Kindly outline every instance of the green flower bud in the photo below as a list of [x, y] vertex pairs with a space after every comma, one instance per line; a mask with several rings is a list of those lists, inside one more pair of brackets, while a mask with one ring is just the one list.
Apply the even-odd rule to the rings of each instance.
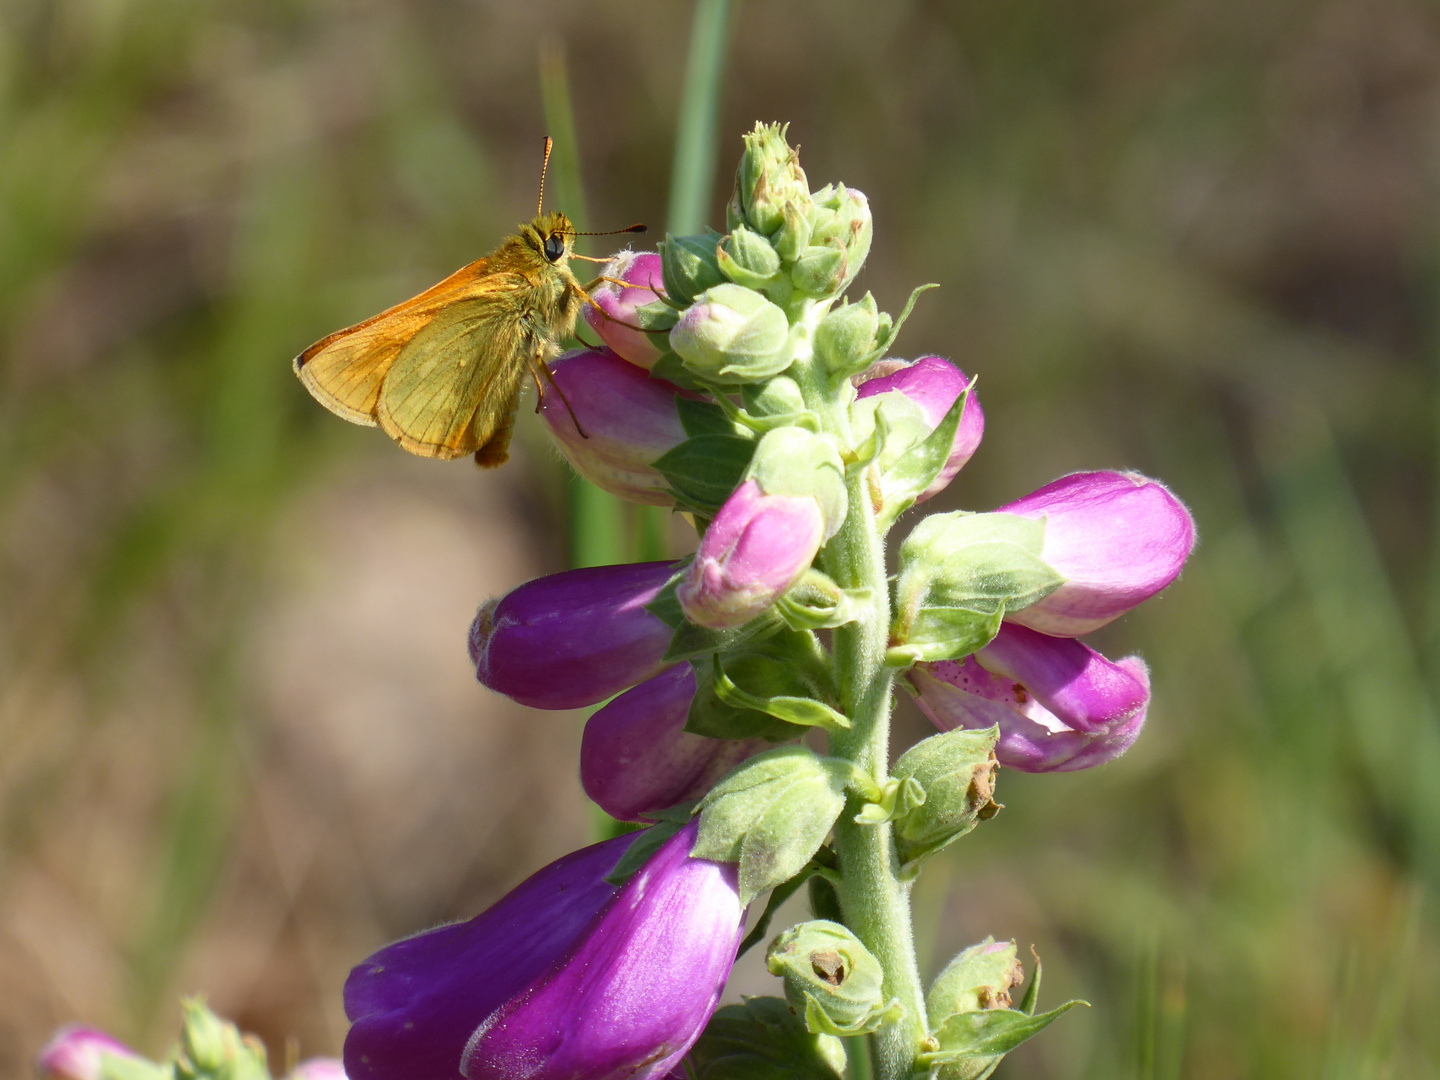
[[818, 296], [837, 295], [852, 281], [862, 267], [870, 249], [873, 227], [868, 201], [862, 192], [841, 185], [828, 185], [813, 195], [815, 209], [811, 216], [811, 233], [808, 247], [801, 254], [792, 278], [797, 289]]
[[703, 379], [720, 384], [733, 384], [759, 381], [777, 374], [789, 365], [791, 359], [786, 347], [790, 326], [783, 311], [757, 292], [732, 283], [725, 283], [706, 290], [685, 311], [669, 336], [670, 346], [689, 370]]
[[755, 129], [744, 137], [745, 148], [737, 173], [735, 190], [726, 216], [732, 225], [744, 222], [768, 237], [785, 224], [785, 204], [792, 201], [808, 217], [811, 201], [807, 179], [798, 162], [798, 153], [787, 144], [785, 137], [788, 125], [756, 123]]
[[810, 243], [811, 225], [807, 211], [809, 207], [808, 200], [803, 204], [795, 199], [787, 201], [783, 208], [783, 223], [779, 231], [772, 238], [777, 252], [785, 263], [793, 263]]
[[717, 232], [707, 229], [703, 234], [675, 237], [669, 235], [657, 246], [662, 260], [662, 274], [667, 300], [681, 306], [690, 305], [703, 291], [727, 281], [718, 265], [717, 246], [723, 237]]
[[180, 1043], [180, 1055], [173, 1064], [177, 1080], [269, 1080], [270, 1076], [263, 1043], [252, 1036], [243, 1036], [234, 1025], [216, 1016], [199, 997], [182, 1001], [184, 1020]]
[[786, 998], [797, 1012], [803, 1015], [809, 1031], [833, 1035], [854, 1035], [876, 1030], [884, 1020], [899, 1015], [898, 1000], [885, 1001], [883, 986], [884, 974], [880, 964], [847, 928], [835, 922], [820, 920], [800, 924], [781, 934], [766, 953], [768, 971], [784, 979]]
[[904, 876], [913, 876], [925, 860], [974, 828], [978, 821], [987, 820], [1001, 808], [993, 799], [997, 766], [994, 749], [998, 736], [998, 727], [985, 730], [958, 729], [922, 740], [903, 754], [892, 772], [896, 780], [914, 779], [925, 791], [925, 800], [896, 821], [895, 838]]
[[829, 439], [799, 427], [780, 427], [768, 433], [760, 440], [745, 477], [756, 480], [765, 495], [813, 496], [819, 504], [825, 521], [825, 541], [834, 536], [844, 522], [848, 509], [844, 468], [837, 450]]
[[806, 407], [802, 393], [797, 383], [787, 376], [778, 376], [760, 384], [753, 384], [744, 388], [742, 394], [746, 409], [753, 415], [759, 417], [790, 415], [804, 412]]
[[879, 312], [873, 297], [868, 291], [860, 302], [845, 304], [828, 312], [816, 327], [813, 349], [827, 369], [838, 378], [848, 378], [869, 366], [879, 323]]
[[719, 269], [732, 281], [749, 288], [760, 289], [773, 281], [780, 271], [780, 256], [764, 237], [740, 225], [722, 241], [717, 256]]
[[1025, 980], [1025, 971], [1017, 956], [1017, 948], [1014, 941], [998, 943], [988, 936], [984, 941], [963, 950], [946, 967], [936, 979], [927, 997], [927, 1008], [932, 1024], [938, 1027], [950, 1015], [998, 1008], [1009, 1009], [1013, 1007], [1011, 991]]

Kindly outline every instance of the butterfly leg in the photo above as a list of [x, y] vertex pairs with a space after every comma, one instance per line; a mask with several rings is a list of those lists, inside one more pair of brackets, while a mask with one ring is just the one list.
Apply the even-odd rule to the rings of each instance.
[[600, 282], [610, 282], [630, 288], [636, 287], [630, 283], [607, 277], [600, 277], [588, 283], [583, 289], [579, 290], [583, 300], [598, 311], [607, 320], [627, 328], [649, 333], [646, 328], [616, 319], [607, 312], [592, 297], [589, 290]]
[[544, 346], [537, 346], [531, 357], [531, 364], [536, 383], [537, 395], [536, 413], [540, 412], [547, 387], [557, 394], [582, 438], [588, 438], [573, 409], [555, 380], [544, 358]]

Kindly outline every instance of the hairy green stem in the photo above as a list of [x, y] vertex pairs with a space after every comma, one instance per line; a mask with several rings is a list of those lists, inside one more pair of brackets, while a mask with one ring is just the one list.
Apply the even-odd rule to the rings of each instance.
[[[884, 662], [891, 619], [883, 544], [863, 472], [848, 483], [848, 510], [844, 526], [825, 548], [824, 569], [843, 589], [868, 590], [869, 600], [858, 606], [856, 620], [833, 631], [833, 656], [842, 710], [851, 719], [852, 729], [831, 735], [830, 753], [854, 763], [881, 784], [887, 776], [893, 674]], [[885, 995], [898, 1000], [904, 1012], [898, 1019], [888, 1021], [870, 1037], [874, 1080], [904, 1080], [915, 1072], [915, 1060], [928, 1029], [911, 924], [909, 886], [900, 880], [898, 859], [889, 824], [860, 825], [853, 821], [862, 804], [854, 797], [834, 828], [841, 875], [839, 894], [846, 923], [885, 969]], [[809, 406], [820, 415], [822, 425], [844, 445], [851, 445], [846, 404], [809, 372], [800, 379]]]

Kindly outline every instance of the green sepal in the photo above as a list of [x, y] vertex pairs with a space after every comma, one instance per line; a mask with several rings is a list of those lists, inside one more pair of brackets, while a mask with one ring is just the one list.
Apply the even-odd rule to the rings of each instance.
[[908, 749], [894, 765], [893, 777], [918, 782], [926, 797], [903, 815], [897, 813], [894, 837], [901, 865], [901, 878], [913, 878], [927, 859], [973, 829], [979, 821], [988, 820], [1002, 807], [994, 801], [996, 762], [994, 751], [999, 735], [998, 727], [982, 730], [957, 729], [927, 738]]
[[[917, 498], [934, 482], [946, 465], [953, 450], [954, 442], [970, 392], [968, 385], [932, 432], [917, 444], [906, 451], [884, 470], [885, 504], [877, 514], [877, 526], [882, 532], [888, 529], [903, 512], [913, 506]], [[877, 430], [884, 413], [876, 411]]]
[[887, 313], [881, 313], [876, 333], [876, 344], [867, 358], [866, 366], [884, 357], [894, 343], [901, 329], [913, 310], [920, 294], [939, 287], [938, 283], [928, 283], [914, 288], [899, 316], [892, 321]]
[[812, 567], [777, 601], [776, 610], [792, 630], [813, 630], [834, 628], [855, 621], [857, 607], [870, 601], [872, 592], [868, 589], [843, 590], [830, 578], [821, 571]]
[[998, 631], [1005, 613], [1028, 606], [1058, 588], [1066, 580], [1040, 558], [1046, 522], [1002, 513], [979, 514], [956, 512], [929, 516], [918, 523], [900, 547], [901, 570], [896, 589], [896, 615], [890, 638], [903, 654], [915, 660], [931, 661], [963, 657], [988, 643]]
[[937, 1080], [975, 1080], [987, 1074], [983, 1070], [993, 1069], [996, 1061], [1046, 1027], [1061, 1015], [1078, 1005], [1089, 1005], [1085, 1001], [1072, 1000], [1046, 1013], [1035, 1015], [1012, 1009], [993, 1009], [955, 1014], [947, 1018], [933, 1034], [940, 1049], [918, 1054], [917, 1063], [929, 1067]]
[[[818, 650], [818, 644], [808, 632], [781, 631], [759, 635], [726, 653], [724, 662], [731, 679], [761, 696], [800, 696], [834, 701], [836, 694], [828, 667]], [[736, 708], [721, 701], [714, 689], [714, 665], [710, 655], [692, 659], [697, 685], [684, 729], [694, 734], [717, 738], [744, 739], [760, 737], [776, 742], [799, 738], [806, 729], [755, 710]]]
[[692, 816], [694, 802], [654, 813], [649, 816], [659, 819], [656, 824], [644, 829], [620, 857], [615, 866], [604, 878], [607, 883], [620, 887], [652, 857], [664, 843], [685, 827]]
[[857, 824], [876, 825], [902, 818], [926, 803], [927, 794], [922, 784], [911, 776], [900, 778], [892, 777], [882, 785], [879, 799], [867, 802], [854, 819]]
[[757, 440], [736, 434], [695, 434], [654, 461], [654, 466], [666, 480], [677, 501], [682, 507], [713, 516], [744, 478], [756, 452]]
[[788, 200], [782, 208], [783, 222], [779, 229], [771, 236], [772, 243], [783, 262], [792, 264], [810, 243], [811, 229], [808, 208], [796, 200]]
[[647, 304], [636, 307], [631, 314], [634, 324], [649, 334], [668, 334], [678, 320], [680, 312], [675, 305], [667, 302], [665, 298], [660, 298]]
[[746, 905], [758, 894], [781, 884], [798, 874], [821, 847], [844, 806], [848, 764], [823, 758], [802, 746], [787, 746], [764, 752], [738, 766], [715, 786], [700, 803], [700, 830], [693, 857], [738, 863], [741, 902]]
[[708, 228], [703, 234], [676, 237], [668, 234], [657, 247], [662, 258], [662, 273], [667, 300], [682, 307], [688, 306], [700, 294], [726, 280], [719, 268], [715, 252], [722, 235]]
[[746, 384], [740, 391], [742, 401], [747, 412], [754, 417], [792, 415], [807, 410], [803, 394], [795, 380], [788, 376], [780, 375], [761, 383]]
[[174, 1064], [157, 1064], [146, 1059], [131, 1055], [102, 1051], [100, 1056], [97, 1080], [173, 1080], [175, 1073]]
[[814, 352], [833, 380], [845, 379], [863, 370], [870, 362], [869, 357], [874, 347], [875, 335], [880, 324], [878, 308], [872, 294], [867, 292], [860, 302], [844, 304], [830, 311], [817, 324], [814, 337]]
[[766, 238], [740, 225], [722, 240], [717, 249], [717, 264], [721, 272], [732, 282], [761, 291], [778, 278], [781, 265], [780, 257]]
[[816, 298], [830, 297], [838, 294], [849, 280], [847, 252], [844, 246], [837, 240], [832, 239], [820, 244], [813, 243], [805, 248], [794, 262], [791, 271], [791, 281], [797, 291]]
[[746, 997], [742, 1004], [726, 1005], [715, 1012], [689, 1055], [696, 1080], [841, 1080], [846, 1074], [845, 1050], [837, 1038], [809, 1033], [785, 1000], [773, 997]]
[[842, 924], [822, 919], [799, 924], [779, 935], [767, 951], [767, 969], [784, 980], [786, 998], [797, 1012], [803, 1009], [806, 1025], [812, 1033], [849, 1037], [874, 1031], [885, 1021], [897, 1018], [902, 1012], [897, 999], [884, 997], [884, 968], [851, 931]]
[[[949, 1015], [997, 1008], [1012, 1009], [1011, 990], [1023, 982], [1025, 975], [1014, 941], [997, 945], [992, 936], [966, 948], [952, 959], [935, 979], [926, 997], [927, 1013], [937, 1024]], [[1033, 1015], [1037, 983], [1032, 980], [1032, 992], [1026, 996], [1031, 1008], [1020, 1010]]]
[[[821, 428], [819, 416], [803, 407], [795, 412], [754, 414], [735, 405], [722, 388], [703, 383], [701, 387], [712, 395], [715, 405], [728, 419], [735, 429], [746, 433], [761, 434], [783, 427], [799, 427], [817, 434]], [[746, 387], [765, 384], [746, 384]]]
[[844, 467], [834, 443], [826, 437], [797, 427], [782, 427], [768, 432], [761, 438], [745, 471], [745, 479], [754, 479], [766, 495], [815, 497], [825, 520], [825, 540], [833, 537], [843, 524], [849, 506]]
[[789, 723], [806, 727], [821, 727], [828, 731], [848, 730], [852, 726], [849, 719], [832, 707], [811, 697], [792, 695], [760, 696], [742, 690], [725, 674], [718, 654], [712, 661], [714, 691], [722, 702], [734, 708], [753, 710]]

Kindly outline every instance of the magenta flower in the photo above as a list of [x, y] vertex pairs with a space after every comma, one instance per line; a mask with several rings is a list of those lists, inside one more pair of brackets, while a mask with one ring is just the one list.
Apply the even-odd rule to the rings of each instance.
[[1184, 505], [1163, 485], [1137, 473], [1102, 471], [1072, 474], [1055, 481], [1017, 501], [999, 508], [999, 512], [1046, 520], [1042, 558], [1069, 580], [1037, 603], [1005, 615], [1006, 619], [1050, 635], [1076, 637], [1096, 630], [1163, 589], [1177, 577], [1196, 540], [1193, 520]]
[[825, 537], [825, 520], [818, 500], [810, 496], [765, 495], [754, 478], [741, 484], [724, 503], [706, 531], [676, 594], [686, 618], [699, 625], [715, 629], [739, 627], [764, 611], [805, 574]]
[[[880, 361], [856, 377], [857, 398], [862, 399], [892, 391], [899, 391], [919, 406], [931, 430], [938, 426], [968, 383], [965, 373], [941, 357], [927, 356], [912, 362], [893, 359]], [[972, 391], [965, 404], [949, 458], [938, 476], [916, 501], [923, 502], [943, 489], [975, 453], [982, 439], [984, 430], [984, 414], [976, 394]]]
[[52, 1080], [102, 1080], [102, 1063], [105, 1056], [142, 1061], [139, 1054], [104, 1032], [83, 1026], [68, 1026], [60, 1029], [40, 1052], [38, 1064], [41, 1075]]
[[918, 664], [906, 674], [917, 693], [919, 706], [941, 731], [957, 728], [986, 729], [998, 724], [1001, 732], [996, 754], [1002, 765], [1026, 772], [1071, 771], [1098, 765], [1119, 756], [1136, 740], [1143, 726], [1150, 697], [1148, 669], [1137, 656], [1112, 662], [1080, 642], [1005, 623], [993, 642], [963, 660]]
[[593, 704], [660, 672], [672, 633], [666, 624], [646, 610], [676, 571], [673, 564], [659, 562], [576, 569], [534, 580], [481, 607], [470, 629], [469, 649], [480, 683], [529, 707], [545, 709], [568, 709]]
[[632, 287], [622, 287], [610, 282], [603, 282], [590, 293], [596, 306], [586, 305], [584, 312], [587, 322], [606, 344], [624, 359], [648, 371], [663, 352], [647, 333], [632, 327], [637, 325], [636, 309], [651, 303], [665, 295], [661, 258], [657, 253], [624, 251], [618, 254], [605, 268], [605, 276], [633, 283]]
[[624, 693], [595, 713], [585, 725], [581, 748], [581, 778], [586, 794], [611, 816], [626, 821], [643, 821], [647, 815], [702, 796], [735, 765], [771, 745], [762, 739], [742, 740], [715, 739], [683, 731], [697, 686], [693, 668], [687, 663], [675, 666]]
[[690, 858], [698, 827], [694, 822], [667, 841], [625, 885], [617, 889], [603, 880], [638, 834], [628, 835], [575, 852], [542, 869], [477, 918], [423, 933], [385, 947], [353, 970], [344, 989], [346, 1011], [353, 1023], [345, 1045], [345, 1069], [350, 1080], [598, 1080], [645, 1080], [665, 1076], [697, 1039], [716, 1006], [735, 959], [743, 922], [735, 865]]
[[[649, 377], [644, 370], [608, 351], [585, 351], [563, 357], [550, 368], [560, 394], [546, 394], [540, 411], [574, 469], [604, 490], [633, 502], [669, 506], [673, 500], [665, 480], [652, 463], [686, 438], [674, 400], [678, 388], [667, 382]], [[575, 428], [577, 418], [584, 435]]]

